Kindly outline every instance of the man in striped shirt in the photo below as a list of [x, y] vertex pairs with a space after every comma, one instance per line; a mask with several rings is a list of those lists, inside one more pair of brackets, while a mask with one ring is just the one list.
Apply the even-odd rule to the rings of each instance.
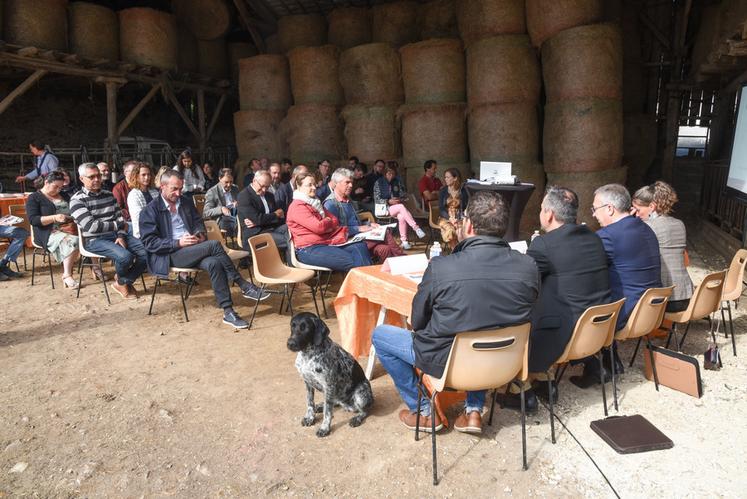
[[124, 219], [116, 200], [111, 192], [102, 190], [102, 176], [95, 163], [84, 163], [77, 169], [84, 188], [71, 198], [70, 207], [71, 213], [85, 240], [85, 248], [89, 251], [106, 257], [112, 260], [115, 266], [117, 277], [111, 287], [125, 299], [134, 299], [138, 297], [133, 285], [147, 267], [147, 254], [140, 240], [133, 236], [131, 227]]

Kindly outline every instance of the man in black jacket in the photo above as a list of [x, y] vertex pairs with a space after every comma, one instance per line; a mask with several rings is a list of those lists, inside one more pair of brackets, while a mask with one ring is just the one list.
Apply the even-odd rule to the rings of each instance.
[[260, 170], [255, 175], [250, 185], [241, 191], [238, 196], [238, 218], [245, 225], [242, 229], [243, 247], [248, 248], [248, 239], [261, 233], [270, 233], [279, 250], [283, 250], [287, 248], [288, 230], [284, 220], [285, 214], [283, 210], [276, 207], [274, 196], [268, 191], [271, 181], [271, 176], [266, 170]]
[[[373, 343], [380, 361], [389, 373], [408, 408], [400, 411], [399, 416], [403, 424], [410, 429], [415, 429], [417, 402], [417, 382], [412, 367], [416, 366], [429, 375], [441, 377], [455, 336], [459, 332], [492, 329], [530, 322], [532, 307], [538, 295], [539, 279], [537, 268], [531, 258], [511, 249], [503, 237], [508, 226], [509, 212], [505, 201], [497, 192], [481, 191], [471, 196], [459, 235], [460, 241], [451, 255], [437, 257], [431, 260], [412, 304], [412, 324], [414, 332], [387, 325], [378, 326], [373, 333]], [[480, 433], [482, 429], [481, 415], [486, 391], [468, 392], [464, 410], [455, 421], [455, 430], [471, 433]], [[436, 417], [436, 429], [443, 427], [436, 414], [431, 415], [431, 408], [426, 400], [421, 409], [422, 427], [430, 432], [431, 422], [430, 417]]]

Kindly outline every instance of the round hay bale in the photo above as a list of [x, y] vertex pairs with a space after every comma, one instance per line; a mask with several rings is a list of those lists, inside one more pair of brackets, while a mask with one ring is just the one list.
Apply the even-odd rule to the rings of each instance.
[[204, 75], [219, 79], [227, 78], [229, 76], [228, 71], [228, 56], [225, 38], [220, 38], [213, 40], [198, 40], [198, 50], [199, 72]]
[[525, 102], [538, 102], [541, 84], [540, 66], [535, 51], [530, 45], [527, 35], [502, 35], [477, 41], [467, 48], [466, 66], [467, 70], [467, 101], [471, 107], [494, 103]]
[[456, 7], [458, 24], [460, 35], [466, 47], [479, 40], [503, 34], [526, 34], [525, 9], [525, 0], [457, 0]]
[[398, 47], [418, 40], [418, 27], [417, 23], [418, 9], [418, 4], [413, 1], [402, 1], [390, 3], [379, 4], [372, 7], [372, 33], [374, 42], [381, 42], [390, 43]]
[[293, 15], [281, 17], [278, 21], [278, 34], [283, 54], [297, 47], [308, 46], [318, 46], [326, 44], [327, 29], [325, 17], [319, 14], [304, 14], [300, 15]]
[[310, 166], [323, 159], [338, 159], [344, 157], [345, 149], [342, 128], [337, 107], [317, 104], [304, 104], [291, 107], [282, 125], [282, 132], [289, 146], [289, 152], [295, 163], [304, 163]]
[[150, 8], [137, 7], [119, 10], [120, 51], [123, 60], [146, 66], [153, 66], [165, 69], [175, 69], [177, 65], [177, 31], [175, 18], [172, 14]]
[[231, 76], [234, 81], [238, 81], [239, 77], [239, 61], [242, 59], [252, 57], [258, 55], [258, 50], [253, 44], [246, 42], [228, 42], [227, 47], [228, 59], [229, 67], [231, 71]]
[[622, 81], [623, 61], [622, 40], [619, 26], [611, 24], [598, 24], [577, 27], [565, 30], [546, 41], [542, 46], [542, 66], [547, 102], [580, 98], [601, 98], [622, 99]]
[[4, 4], [3, 27], [3, 35], [6, 42], [17, 45], [65, 51], [67, 50], [67, 17], [66, 8], [68, 4], [68, 0], [5, 0]]
[[288, 62], [285, 56], [279, 55], [262, 54], [239, 61], [239, 85], [240, 105], [242, 110], [256, 109], [275, 110], [286, 110], [292, 103], [290, 86]]
[[199, 55], [197, 39], [188, 28], [178, 23], [177, 28], [177, 67], [180, 72], [199, 72]]
[[479, 171], [479, 161], [504, 161], [511, 162], [519, 158], [526, 158], [536, 162], [539, 151], [539, 139], [538, 108], [536, 103], [526, 102], [494, 104], [475, 107], [470, 109], [468, 119], [468, 134], [470, 155], [474, 171]]
[[561, 31], [577, 26], [594, 23], [600, 21], [603, 15], [602, 0], [526, 0], [526, 16], [527, 28], [533, 45], [539, 47], [545, 41]]
[[[343, 104], [343, 92], [338, 78], [339, 50], [335, 45], [326, 45], [319, 47], [300, 47], [292, 50], [288, 53], [291, 87], [295, 104], [323, 104], [335, 106]], [[320, 74], [320, 68], [323, 68], [323, 74]]]
[[228, 5], [225, 0], [172, 0], [172, 9], [180, 21], [200, 40], [213, 40], [225, 36], [231, 26], [231, 12]]
[[234, 121], [236, 145], [240, 158], [265, 157], [278, 159], [285, 155], [287, 147], [284, 146], [280, 131], [280, 126], [285, 115], [285, 111], [269, 110], [251, 110], [234, 112]]
[[451, 38], [459, 36], [456, 13], [455, 0], [433, 0], [419, 5], [417, 22], [421, 41], [433, 38]]
[[328, 35], [327, 39], [328, 43], [336, 46], [343, 50], [356, 46], [371, 43], [372, 39], [370, 10], [364, 7], [338, 7], [329, 12], [327, 16], [328, 30]]
[[342, 111], [341, 116], [344, 122], [344, 133], [347, 144], [347, 156], [356, 156], [364, 163], [372, 164], [377, 158], [395, 158], [400, 156], [401, 152], [399, 130], [396, 117], [397, 106], [378, 106], [374, 107], [358, 106], [346, 106]]
[[468, 162], [466, 123], [466, 107], [464, 103], [450, 103], [446, 104], [405, 105], [401, 107], [398, 113], [401, 117], [403, 155], [406, 165], [422, 165], [427, 159], [434, 159], [440, 164], [460, 164]]
[[114, 61], [119, 60], [119, 21], [115, 11], [107, 7], [87, 2], [74, 2], [69, 5], [68, 13], [69, 43], [71, 52], [92, 59], [104, 59]]
[[351, 105], [381, 105], [401, 103], [404, 98], [399, 54], [391, 45], [384, 43], [374, 43], [355, 47], [341, 53], [339, 68], [339, 79], [344, 91], [346, 102]]
[[280, 40], [279, 35], [276, 33], [265, 38], [266, 52], [268, 54], [272, 54], [276, 55], [284, 53]]
[[592, 227], [598, 226], [590, 211], [593, 202], [594, 192], [597, 188], [607, 184], [614, 183], [625, 184], [627, 175], [627, 167], [617, 168], [594, 172], [581, 172], [559, 173], [547, 172], [547, 186], [554, 185], [571, 189], [576, 193], [579, 199], [579, 205], [577, 223], [585, 223]]
[[405, 99], [408, 104], [458, 102], [464, 102], [466, 97], [465, 68], [464, 52], [461, 41], [457, 39], [434, 39], [403, 46], [400, 50]]
[[543, 140], [545, 168], [547, 172], [586, 172], [607, 170], [621, 165], [623, 152], [623, 123], [622, 104], [620, 100], [604, 99], [578, 99], [552, 103], [545, 106], [545, 116]]

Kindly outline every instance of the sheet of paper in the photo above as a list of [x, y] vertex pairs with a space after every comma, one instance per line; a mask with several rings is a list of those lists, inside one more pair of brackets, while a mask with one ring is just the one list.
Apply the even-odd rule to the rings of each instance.
[[418, 274], [422, 274], [426, 269], [429, 263], [425, 253], [408, 255], [397, 257], [391, 257], [387, 259], [382, 267], [382, 271], [389, 272], [393, 275]]
[[528, 248], [527, 242], [524, 240], [520, 240], [518, 241], [510, 242], [509, 245], [511, 248], [525, 255]]

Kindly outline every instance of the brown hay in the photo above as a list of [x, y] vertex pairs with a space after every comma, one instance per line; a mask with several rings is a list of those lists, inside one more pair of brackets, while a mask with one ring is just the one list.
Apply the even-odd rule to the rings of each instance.
[[231, 76], [234, 81], [238, 81], [239, 77], [239, 60], [251, 57], [258, 55], [258, 50], [253, 44], [246, 42], [229, 42], [227, 45], [228, 60], [231, 71]]
[[285, 111], [265, 110], [252, 110], [234, 112], [234, 121], [236, 145], [240, 158], [266, 157], [278, 160], [287, 153], [287, 147], [282, 140], [280, 130], [281, 123], [285, 115]]
[[297, 47], [310, 46], [320, 46], [326, 44], [327, 27], [325, 17], [319, 14], [304, 14], [300, 15], [293, 15], [281, 17], [278, 21], [278, 34], [283, 54]]
[[433, 0], [419, 5], [418, 20], [417, 19], [420, 35], [420, 39], [425, 40], [433, 38], [453, 38], [459, 36], [456, 13], [455, 0]]
[[177, 67], [180, 72], [199, 72], [199, 54], [198, 50], [197, 39], [188, 28], [178, 23], [177, 28]]
[[479, 40], [503, 34], [525, 34], [526, 30], [524, 0], [456, 0], [457, 16], [460, 35], [466, 47]]
[[332, 44], [319, 47], [301, 47], [291, 50], [288, 54], [292, 92], [295, 104], [309, 104], [313, 103], [337, 106], [343, 104], [343, 92], [338, 77], [339, 49]]
[[526, 10], [527, 28], [533, 45], [539, 47], [545, 41], [561, 31], [578, 26], [598, 22], [603, 16], [602, 0], [526, 0]]
[[265, 54], [239, 60], [239, 90], [241, 110], [260, 109], [285, 110], [290, 106], [292, 101], [291, 96], [288, 61], [284, 55], [276, 55]]
[[137, 64], [153, 66], [166, 69], [175, 69], [177, 65], [177, 38], [176, 19], [172, 14], [149, 8], [138, 8], [119, 10], [120, 51], [123, 60], [133, 62]]
[[466, 95], [464, 54], [462, 44], [459, 39], [435, 39], [407, 45], [400, 49], [405, 96], [407, 104], [431, 103], [464, 102]]
[[344, 132], [347, 145], [348, 156], [356, 155], [362, 162], [371, 164], [378, 158], [394, 158], [399, 157], [401, 153], [399, 129], [396, 118], [397, 106], [366, 107], [362, 106], [346, 106], [341, 114], [344, 124]]
[[626, 167], [617, 168], [595, 172], [583, 172], [559, 173], [547, 172], [547, 186], [554, 185], [565, 187], [573, 190], [579, 197], [578, 223], [585, 223], [592, 227], [598, 227], [597, 221], [591, 216], [590, 209], [593, 202], [594, 192], [597, 188], [610, 183], [618, 183], [624, 185], [626, 181], [627, 171]]
[[398, 113], [401, 117], [402, 127], [402, 147], [404, 160], [407, 166], [422, 164], [429, 159], [435, 159], [438, 163], [451, 164], [460, 164], [468, 162], [466, 123], [466, 107], [464, 103], [451, 103], [449, 104], [407, 105], [401, 107]]
[[214, 39], [209, 41], [203, 40], [198, 40], [198, 48], [199, 72], [204, 75], [219, 79], [228, 78], [228, 56], [225, 38]]
[[399, 55], [391, 45], [384, 43], [373, 43], [352, 48], [342, 52], [340, 57], [339, 78], [342, 85], [347, 103], [351, 105], [384, 105], [401, 103], [404, 98]]
[[11, 44], [64, 51], [67, 51], [67, 16], [66, 9], [68, 0], [5, 0], [3, 18], [3, 32], [4, 40]]
[[538, 108], [536, 103], [527, 102], [513, 103], [481, 106], [470, 109], [468, 120], [468, 132], [470, 155], [474, 169], [479, 172], [479, 161], [513, 161], [519, 158], [536, 161], [538, 157], [539, 144]]
[[541, 84], [540, 67], [535, 51], [530, 45], [527, 35], [502, 35], [477, 41], [467, 48], [467, 99], [470, 107], [493, 103], [526, 102], [538, 102]]
[[375, 5], [372, 9], [372, 14], [373, 18], [372, 29], [373, 41], [389, 43], [398, 47], [418, 40], [418, 27], [417, 23], [418, 5], [415, 1], [401, 1], [397, 2]]
[[547, 40], [542, 46], [542, 66], [546, 93], [548, 102], [579, 98], [601, 98], [622, 99], [622, 79], [623, 63], [622, 40], [619, 26], [611, 24], [597, 24], [568, 29]]
[[328, 43], [335, 45], [343, 50], [356, 46], [371, 43], [372, 39], [371, 24], [371, 17], [369, 9], [362, 7], [339, 7], [334, 9], [327, 15], [328, 29]]
[[341, 123], [339, 119], [338, 110], [335, 106], [330, 106], [314, 104], [304, 104], [291, 107], [282, 125], [282, 132], [289, 145], [289, 149], [291, 157], [295, 163], [315, 164], [322, 159], [338, 159], [344, 157], [345, 149]]
[[606, 170], [619, 167], [622, 161], [623, 147], [623, 123], [622, 104], [620, 100], [604, 99], [577, 99], [546, 104], [543, 142], [545, 168], [547, 172], [585, 172]]
[[172, 0], [172, 9], [179, 20], [182, 23], [200, 40], [213, 40], [225, 36], [232, 24], [231, 13], [226, 0]]
[[69, 37], [70, 51], [87, 58], [96, 59], [105, 59], [113, 61], [119, 60], [119, 23], [117, 13], [107, 7], [86, 2], [75, 2], [69, 5], [68, 14]]

